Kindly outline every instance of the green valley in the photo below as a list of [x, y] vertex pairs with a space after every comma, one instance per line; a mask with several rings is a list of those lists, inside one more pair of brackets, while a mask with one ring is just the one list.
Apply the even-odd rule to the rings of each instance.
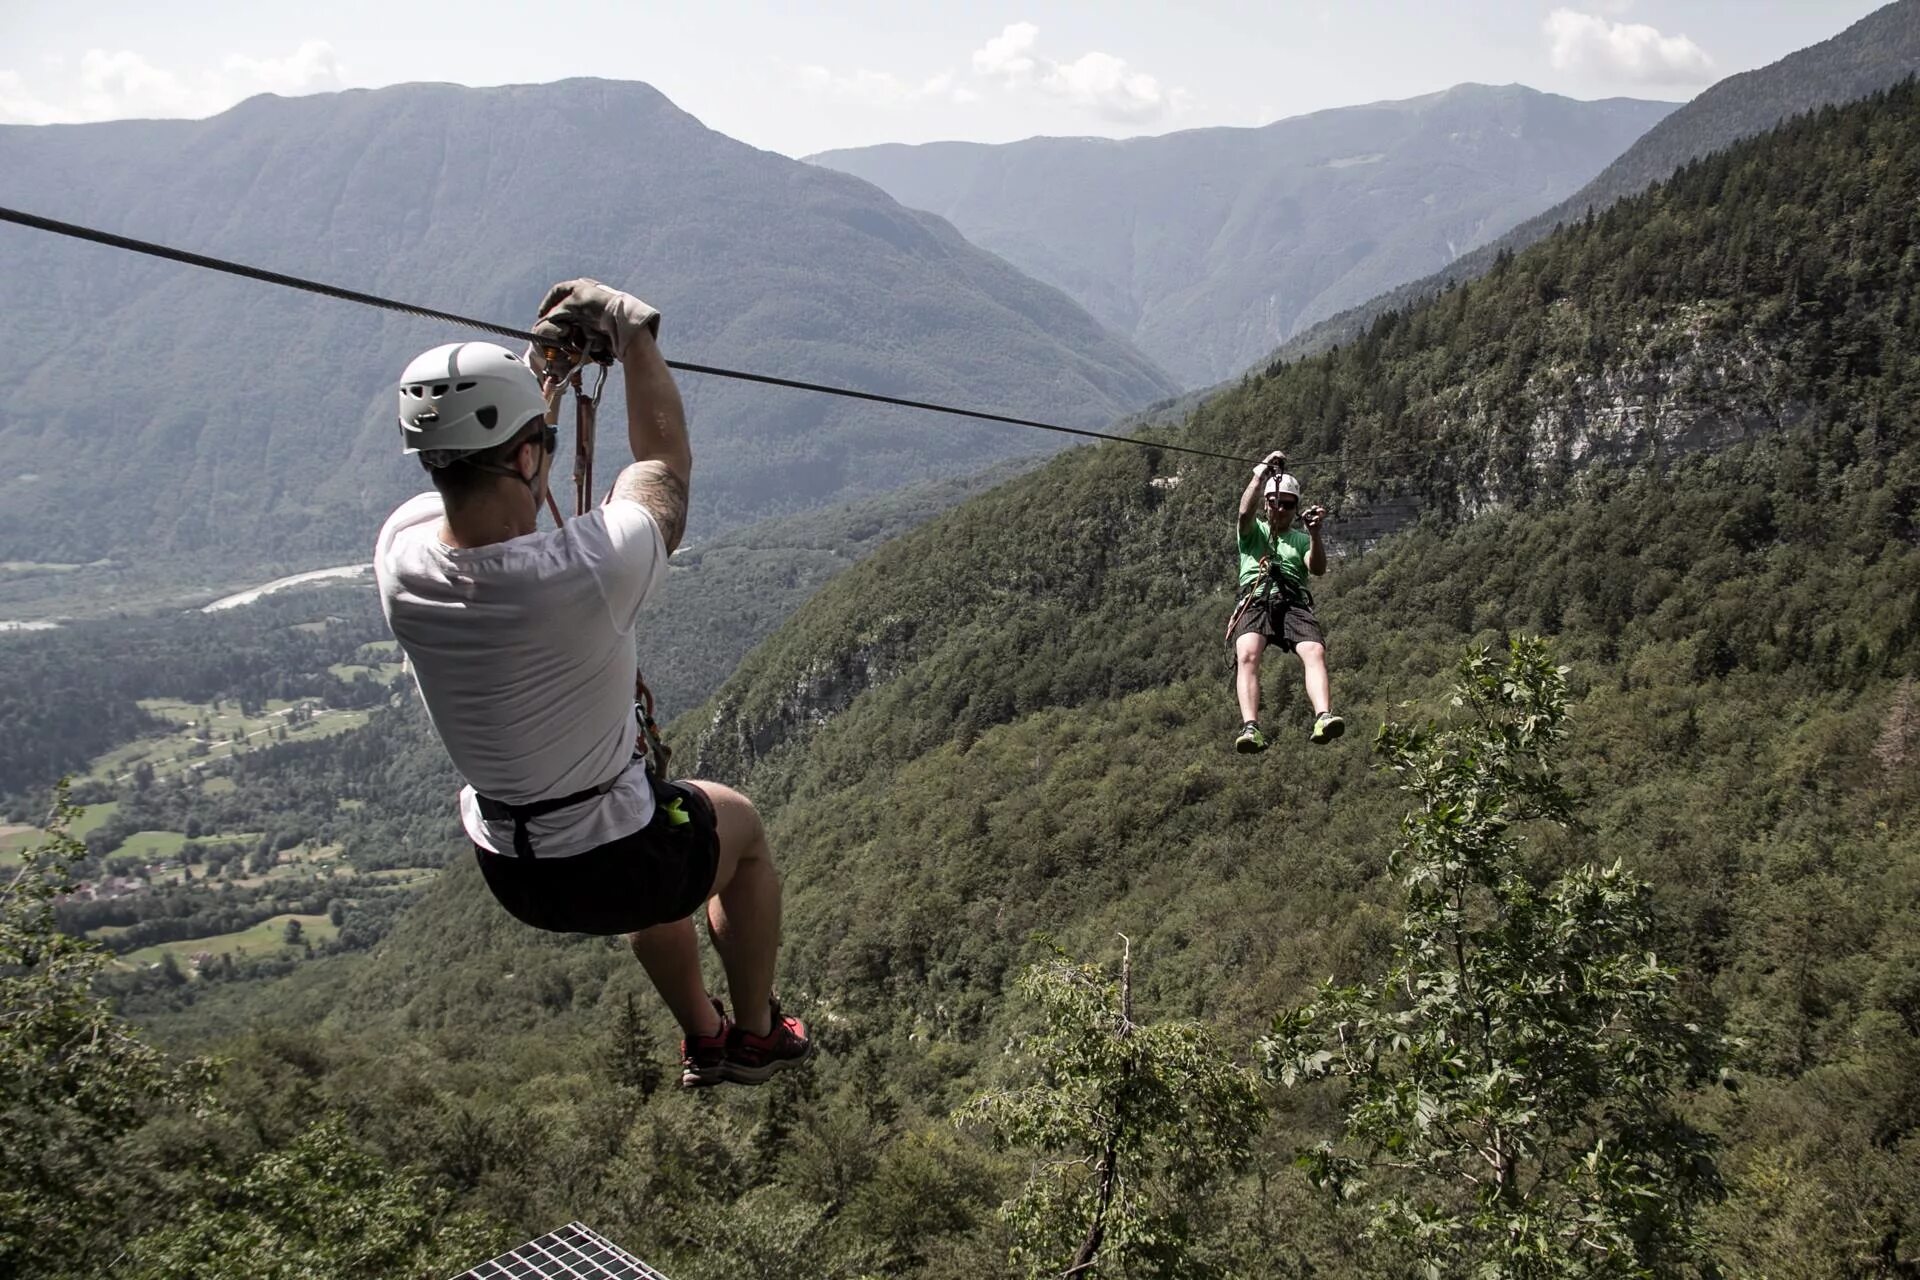
[[[1128, 446], [1076, 450], [959, 503], [838, 570], [671, 731], [685, 771], [742, 786], [764, 810], [787, 898], [780, 991], [824, 1049], [813, 1069], [761, 1090], [668, 1088], [676, 1031], [620, 940], [545, 935], [519, 926], [492, 901], [453, 824], [448, 763], [411, 698], [369, 700], [346, 732], [234, 752], [217, 767], [120, 787], [87, 841], [95, 856], [142, 832], [258, 833], [233, 884], [185, 919], [253, 954], [216, 982], [146, 970], [102, 979], [132, 1023], [181, 1054], [219, 1053], [218, 1080], [173, 1079], [122, 1038], [124, 1093], [8, 1114], [19, 1209], [0, 1222], [26, 1275], [167, 1274], [169, 1264], [430, 1276], [567, 1220], [586, 1220], [676, 1278], [1060, 1275], [1082, 1241], [1100, 1153], [1073, 1146], [1120, 1113], [1165, 1125], [1132, 1132], [1145, 1174], [1115, 1200], [1130, 1227], [1084, 1276], [1633, 1276], [1902, 1277], [1920, 1264], [1920, 715], [1920, 88], [1913, 81], [1719, 152], [1317, 357], [1265, 370]], [[1384, 765], [1420, 726], [1473, 720], [1451, 686], [1464, 654], [1534, 633], [1549, 638], [1566, 733], [1551, 767], [1575, 820], [1458, 808], [1515, 845], [1504, 909], [1527, 913], [1559, 884], [1633, 875], [1632, 927], [1568, 937], [1633, 937], [1689, 1026], [1724, 1044], [1725, 1062], [1646, 1085], [1691, 1143], [1689, 1221], [1572, 1254], [1552, 1233], [1505, 1242], [1501, 1266], [1418, 1240], [1420, 1222], [1515, 1210], [1516, 1194], [1439, 1183], [1401, 1148], [1373, 1152], [1409, 1190], [1397, 1235], [1360, 1195], [1329, 1194], [1307, 1178], [1355, 1094], [1255, 1074], [1325, 982], [1378, 983], [1416, 916], [1404, 846], [1456, 812]], [[1348, 737], [1312, 747], [1296, 665], [1270, 657], [1263, 681], [1272, 751], [1237, 757], [1225, 622], [1240, 465], [1154, 449], [1160, 441], [1250, 458], [1277, 446], [1342, 521], [1335, 567], [1315, 588]], [[268, 600], [246, 653], [309, 644], [291, 671], [367, 665], [378, 629], [347, 608], [323, 629]], [[46, 910], [137, 955], [154, 924], [62, 900]], [[1468, 736], [1518, 788], [1540, 767], [1501, 753], [1538, 727], [1492, 720]], [[69, 1187], [75, 1228], [55, 1245], [22, 1229], [45, 1186]], [[1014, 1116], [1021, 1104], [1058, 1122], [985, 1131], [956, 1114]], [[81, 1027], [93, 1015], [45, 976], [36, 997]], [[1553, 1069], [1545, 1054], [1489, 1088], [1518, 1094]], [[57, 1094], [58, 1071], [18, 1067], [22, 1096]], [[345, 898], [336, 939], [319, 938], [317, 894]], [[1620, 1118], [1602, 1099], [1573, 1119], [1591, 1140]], [[337, 1205], [352, 1205], [367, 1251], [340, 1243]], [[1505, 996], [1565, 995], [1526, 969]], [[4, 937], [45, 939], [24, 911]]]

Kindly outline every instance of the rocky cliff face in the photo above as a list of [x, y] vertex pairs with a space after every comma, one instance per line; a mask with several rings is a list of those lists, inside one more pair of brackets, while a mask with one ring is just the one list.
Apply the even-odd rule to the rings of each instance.
[[790, 741], [799, 741], [846, 709], [865, 690], [888, 679], [898, 668], [907, 648], [904, 632], [897, 630], [892, 640], [880, 639], [835, 656], [813, 660], [790, 681], [771, 708], [749, 719], [741, 716], [738, 702], [721, 695], [694, 746], [693, 775], [737, 778]]

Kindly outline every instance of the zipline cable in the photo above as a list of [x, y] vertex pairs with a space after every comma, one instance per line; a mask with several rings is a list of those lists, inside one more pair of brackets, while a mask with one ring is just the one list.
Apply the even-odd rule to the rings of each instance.
[[[216, 258], [0, 206], [0, 220], [69, 237], [373, 307], [446, 322], [531, 343], [540, 341], [531, 333], [469, 317]], [[674, 370], [958, 416], [1246, 464], [1257, 460], [1218, 452], [872, 392], [668, 359], [665, 363]]]

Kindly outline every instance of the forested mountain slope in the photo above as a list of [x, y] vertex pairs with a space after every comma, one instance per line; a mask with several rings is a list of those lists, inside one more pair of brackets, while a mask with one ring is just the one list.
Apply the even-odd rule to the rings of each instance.
[[[421, 906], [335, 986], [318, 966], [269, 998], [294, 1018], [327, 1016], [317, 1033], [280, 1032], [239, 1049], [231, 1091], [271, 1145], [329, 1106], [349, 1111], [362, 1140], [514, 1230], [586, 1218], [676, 1276], [1002, 1275], [1006, 1226], [993, 1215], [1029, 1163], [955, 1132], [946, 1115], [975, 1088], [1027, 1082], [1019, 1036], [1035, 1018], [1007, 996], [1040, 931], [1082, 956], [1109, 959], [1131, 937], [1138, 1016], [1203, 1018], [1242, 1045], [1323, 977], [1375, 975], [1400, 909], [1385, 863], [1408, 799], [1368, 765], [1367, 726], [1440, 714], [1445, 675], [1467, 642], [1525, 629], [1549, 633], [1571, 671], [1575, 726], [1565, 762], [1586, 826], [1528, 833], [1532, 868], [1621, 859], [1656, 886], [1663, 959], [1680, 967], [1699, 1017], [1739, 1037], [1738, 1090], [1691, 1099], [1692, 1115], [1721, 1134], [1729, 1197], [1713, 1217], [1723, 1275], [1895, 1276], [1920, 1265], [1920, 999], [1913, 978], [1920, 925], [1920, 723], [1912, 688], [1920, 644], [1920, 91], [1910, 84], [1718, 154], [1329, 355], [1278, 369], [1202, 407], [1179, 441], [1248, 456], [1281, 444], [1299, 456], [1311, 496], [1348, 504], [1393, 491], [1424, 504], [1424, 523], [1340, 563], [1318, 585], [1340, 705], [1357, 730], [1332, 748], [1309, 748], [1296, 669], [1274, 657], [1265, 678], [1277, 747], [1252, 761], [1236, 756], [1225, 646], [1237, 467], [1114, 445], [1072, 452], [894, 542], [827, 585], [704, 710], [674, 726], [690, 770], [743, 783], [767, 811], [788, 897], [782, 992], [811, 1015], [828, 1055], [793, 1088], [696, 1098], [652, 1094], [634, 1073], [669, 1035], [647, 996], [638, 1028], [624, 1010], [642, 982], [622, 948], [522, 930], [493, 905], [469, 861], [457, 860]], [[1404, 1275], [1360, 1246], [1362, 1215], [1309, 1191], [1290, 1157], [1330, 1135], [1329, 1100], [1284, 1092], [1238, 1190], [1196, 1214], [1199, 1275]], [[394, 781], [412, 788], [422, 753]]]
[[823, 584], [887, 542], [969, 497], [991, 488], [1034, 464], [1030, 459], [1011, 459], [974, 475], [912, 485], [895, 492], [816, 511], [771, 519], [679, 549], [671, 562], [668, 583], [643, 611], [637, 632], [642, 670], [665, 719], [699, 705], [718, 689], [744, 655], [782, 623]]
[[1394, 285], [1437, 269], [1571, 192], [1671, 110], [1675, 104], [1624, 99], [1581, 102], [1525, 88], [1468, 84], [1418, 98], [1322, 111], [1252, 129], [1211, 128], [1136, 139], [1040, 138], [998, 145], [953, 142], [878, 146], [820, 153], [809, 160], [871, 181], [906, 205], [946, 217], [971, 240], [1063, 290], [1193, 388], [1232, 378], [1297, 330]]
[[1858, 99], [1920, 71], [1920, 0], [1895, 0], [1833, 37], [1757, 70], [1726, 77], [1666, 117], [1573, 195], [1429, 276], [1401, 285], [1312, 327], [1281, 346], [1273, 358], [1292, 359], [1318, 353], [1361, 332], [1379, 316], [1437, 294], [1449, 285], [1483, 275], [1503, 252], [1513, 252], [1537, 242], [1561, 224], [1577, 220], [1668, 177], [1690, 161], [1771, 128], [1798, 113]]
[[[862, 182], [758, 150], [707, 129], [645, 84], [574, 79], [553, 84], [481, 89], [425, 84], [288, 99], [258, 97], [210, 120], [0, 128], [0, 200], [14, 207], [504, 323], [525, 322], [552, 280], [588, 273], [634, 289], [665, 311], [668, 355], [1096, 426], [1173, 388], [1153, 365], [1059, 294]], [[388, 397], [396, 372], [415, 351], [462, 336], [442, 326], [9, 227], [0, 228], [0, 291], [37, 302], [0, 317], [0, 382], [9, 387], [0, 444], [22, 461], [0, 485], [0, 560], [219, 558], [238, 565], [365, 555], [378, 517], [422, 483], [417, 465], [398, 456]], [[693, 492], [696, 531], [733, 526], [1055, 447], [1040, 433], [969, 426], [794, 392], [687, 378], [698, 470]], [[621, 409], [617, 378], [602, 418], [616, 450]]]

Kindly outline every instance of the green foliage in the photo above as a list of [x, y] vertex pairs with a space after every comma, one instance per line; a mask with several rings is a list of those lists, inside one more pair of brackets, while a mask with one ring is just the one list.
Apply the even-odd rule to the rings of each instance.
[[786, 620], [813, 592], [880, 546], [960, 502], [1028, 469], [1032, 461], [1014, 458], [959, 479], [914, 484], [894, 492], [814, 512], [767, 520], [679, 550], [671, 560], [669, 582], [643, 611], [636, 629], [641, 667], [664, 720], [701, 704], [721, 685], [747, 653]]
[[135, 1239], [115, 1273], [141, 1280], [170, 1280], [187, 1275], [213, 1280], [439, 1280], [485, 1259], [506, 1241], [500, 1232], [473, 1214], [447, 1214], [448, 1193], [427, 1187], [418, 1174], [395, 1171], [354, 1144], [339, 1118], [320, 1121], [283, 1148], [262, 1155], [237, 1177], [215, 1175], [199, 1197], [164, 1225]]
[[1204, 1276], [1211, 1273], [1194, 1255], [1209, 1201], [1245, 1162], [1261, 1115], [1260, 1098], [1249, 1076], [1225, 1058], [1211, 1032], [1196, 1023], [1137, 1024], [1133, 1016], [1130, 947], [1117, 983], [1095, 967], [1073, 963], [1063, 954], [1027, 970], [1016, 983], [1020, 993], [1039, 1007], [1046, 1024], [1027, 1040], [1040, 1080], [1014, 1091], [982, 1094], [956, 1117], [985, 1126], [1002, 1145], [1038, 1151], [1025, 1189], [1003, 1209], [1018, 1239], [1011, 1257], [1030, 1277], [1092, 1275]]
[[53, 900], [73, 887], [67, 868], [85, 852], [66, 830], [77, 814], [60, 789], [45, 842], [27, 852], [0, 890], [0, 1271], [21, 1276], [57, 1274], [80, 1261], [98, 1241], [90, 1230], [111, 1219], [130, 1181], [113, 1156], [115, 1144], [162, 1104], [196, 1101], [210, 1078], [207, 1063], [172, 1063], [118, 1019], [91, 988], [108, 959], [98, 944], [60, 932], [54, 923]]
[[1289, 1087], [1328, 1077], [1347, 1083], [1342, 1139], [1302, 1155], [1312, 1181], [1342, 1198], [1369, 1198], [1372, 1233], [1407, 1246], [1432, 1278], [1665, 1277], [1694, 1273], [1706, 1254], [1698, 1213], [1722, 1191], [1710, 1137], [1690, 1126], [1675, 1108], [1676, 1093], [1707, 1078], [1716, 1066], [1719, 1041], [1684, 1019], [1677, 972], [1655, 958], [1650, 894], [1623, 866], [1583, 866], [1543, 887], [1531, 879], [1511, 830], [1537, 821], [1568, 825], [1574, 816], [1554, 755], [1566, 731], [1565, 669], [1554, 666], [1544, 641], [1515, 638], [1503, 667], [1476, 648], [1461, 665], [1453, 699], [1467, 719], [1447, 728], [1383, 726], [1376, 747], [1416, 801], [1390, 865], [1406, 891], [1406, 914], [1387, 974], [1375, 983], [1324, 986], [1310, 1002], [1278, 1017], [1262, 1046], [1268, 1076]]

